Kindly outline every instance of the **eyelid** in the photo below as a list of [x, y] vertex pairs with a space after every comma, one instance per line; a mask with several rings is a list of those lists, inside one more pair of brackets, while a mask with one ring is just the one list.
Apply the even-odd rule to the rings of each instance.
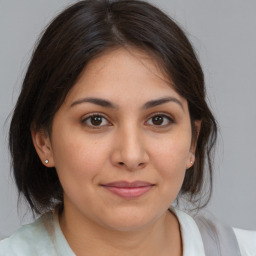
[[92, 112], [94, 113], [90, 113], [85, 115], [81, 118], [81, 122], [82, 124], [86, 124], [86, 120], [87, 120], [92, 117], [97, 116], [103, 117], [108, 123], [107, 125], [101, 125], [97, 126], [89, 125], [87, 123], [87, 126], [93, 129], [99, 129], [99, 128], [112, 125], [109, 119], [105, 114], [96, 112]]
[[154, 126], [159, 128], [163, 128], [169, 126], [169, 125], [175, 123], [175, 120], [173, 116], [168, 113], [164, 112], [157, 112], [152, 114], [151, 114], [147, 117], [147, 121], [145, 122], [147, 122], [152, 118], [156, 116], [163, 116], [163, 117], [168, 119], [170, 123], [171, 124], [166, 125], [158, 125], [160, 126], [155, 125], [151, 125], [149, 126]]

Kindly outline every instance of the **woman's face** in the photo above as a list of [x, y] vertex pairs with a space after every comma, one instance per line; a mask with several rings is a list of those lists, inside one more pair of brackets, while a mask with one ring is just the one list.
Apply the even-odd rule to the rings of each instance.
[[49, 159], [49, 166], [55, 166], [64, 191], [64, 213], [68, 212], [74, 217], [82, 217], [87, 220], [105, 227], [118, 230], [135, 230], [152, 223], [162, 216], [175, 199], [181, 187], [186, 169], [190, 167], [194, 157], [191, 151], [191, 127], [187, 101], [174, 91], [171, 85], [165, 78], [151, 57], [140, 51], [135, 49], [128, 50], [121, 48], [107, 53], [91, 61], [67, 96], [66, 100], [56, 114], [53, 121], [51, 138], [46, 137], [45, 142], [46, 146], [43, 154], [39, 153], [41, 159]]

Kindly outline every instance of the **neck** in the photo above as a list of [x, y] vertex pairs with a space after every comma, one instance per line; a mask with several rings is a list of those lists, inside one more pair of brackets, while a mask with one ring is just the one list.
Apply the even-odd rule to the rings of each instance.
[[104, 256], [121, 255], [125, 256], [132, 255], [140, 256], [145, 255], [149, 256], [153, 255], [164, 256], [166, 255], [171, 256], [178, 256], [182, 255], [182, 245], [178, 221], [175, 215], [167, 211], [156, 221], [138, 230], [126, 231], [121, 231], [108, 228], [99, 225], [85, 218], [73, 217], [72, 214], [64, 210], [63, 214], [60, 217], [60, 225], [65, 237], [73, 251], [77, 256], [90, 255]]

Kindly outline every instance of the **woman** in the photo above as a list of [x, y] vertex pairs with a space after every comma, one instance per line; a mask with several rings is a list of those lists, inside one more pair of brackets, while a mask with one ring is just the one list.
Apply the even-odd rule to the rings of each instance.
[[[208, 176], [209, 194], [198, 208], [207, 204], [211, 195], [212, 169], [211, 152], [216, 140], [217, 129], [215, 120], [206, 103], [203, 73], [191, 45], [182, 31], [172, 20], [156, 8], [142, 1], [91, 1], [80, 1], [57, 16], [44, 33], [32, 57], [13, 116], [10, 128], [10, 146], [16, 183], [19, 190], [26, 198], [32, 210], [42, 216], [34, 223], [23, 227], [12, 236], [0, 243], [0, 255], [170, 255], [209, 255], [224, 246], [216, 242], [214, 249], [209, 250], [204, 230], [210, 229], [211, 221], [207, 227], [200, 219], [196, 221], [185, 213], [169, 206], [183, 195], [192, 203], [202, 202], [203, 186]], [[256, 233], [234, 229], [234, 240], [226, 245], [243, 255], [255, 255]], [[209, 169], [204, 169], [206, 161]]]

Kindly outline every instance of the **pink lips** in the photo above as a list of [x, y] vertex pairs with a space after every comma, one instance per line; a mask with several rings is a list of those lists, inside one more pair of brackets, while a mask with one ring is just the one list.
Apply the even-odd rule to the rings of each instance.
[[136, 198], [141, 196], [150, 190], [150, 189], [155, 185], [150, 183], [141, 181], [129, 182], [123, 181], [120, 181], [116, 182], [109, 183], [102, 185], [104, 188], [113, 193], [119, 196], [127, 199], [131, 199]]

